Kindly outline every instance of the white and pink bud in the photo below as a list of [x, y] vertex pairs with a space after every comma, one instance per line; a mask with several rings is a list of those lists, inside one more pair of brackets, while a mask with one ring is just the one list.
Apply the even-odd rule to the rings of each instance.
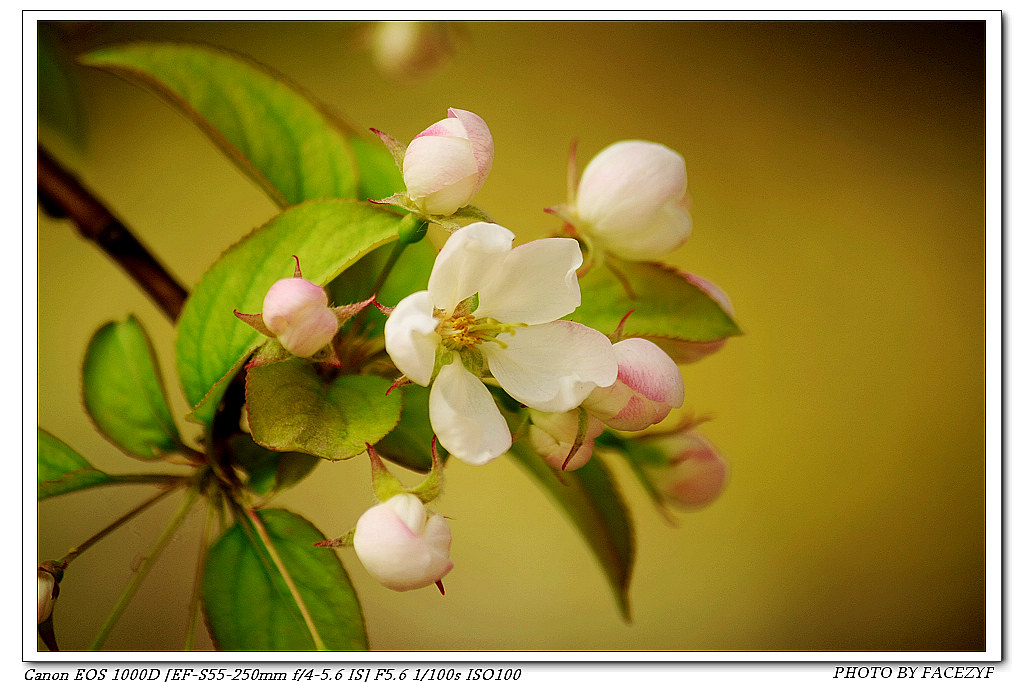
[[469, 203], [481, 188], [491, 169], [494, 155], [493, 140], [488, 127], [482, 118], [472, 112], [456, 109], [449, 109], [447, 118], [431, 126], [415, 137], [405, 150], [402, 165], [402, 172], [406, 185], [408, 198], [425, 214], [446, 216], [454, 213]]
[[398, 591], [416, 589], [437, 583], [454, 567], [449, 557], [452, 536], [448, 523], [443, 516], [428, 511], [418, 497], [402, 492], [367, 510], [356, 523], [353, 539], [354, 550], [367, 572], [387, 588]]
[[289, 352], [300, 357], [310, 357], [329, 344], [339, 329], [339, 321], [334, 311], [329, 307], [327, 294], [322, 287], [298, 276], [277, 281], [269, 290], [264, 299], [262, 317], [263, 323]]
[[579, 410], [557, 413], [553, 413], [530, 410], [531, 424], [529, 428], [528, 435], [531, 446], [554, 468], [572, 471], [580, 468], [590, 460], [594, 449], [594, 439], [603, 432], [605, 425], [596, 418], [589, 415], [581, 445], [567, 462], [568, 458], [579, 432]]
[[59, 587], [57, 577], [51, 572], [39, 566], [37, 573], [38, 601], [37, 605], [38, 611], [38, 619], [37, 624], [41, 624], [50, 618], [56, 598], [59, 592]]
[[683, 244], [690, 236], [692, 225], [688, 209], [689, 203], [686, 192], [687, 178], [684, 159], [676, 152], [660, 144], [639, 140], [615, 142], [597, 154], [584, 169], [577, 190], [572, 210], [578, 221], [576, 228], [600, 248], [626, 260], [644, 261], [660, 258]]
[[672, 409], [682, 406], [685, 392], [681, 374], [677, 365], [665, 352], [652, 342], [641, 338], [628, 338], [613, 344], [612, 349], [618, 364], [618, 378], [612, 386], [595, 388], [582, 404], [584, 408], [611, 428], [626, 431], [639, 431], [662, 421]]
[[719, 496], [728, 479], [728, 464], [710, 441], [700, 434], [691, 431], [683, 433], [645, 439], [647, 444], [658, 448], [667, 455], [670, 462], [668, 466], [646, 468], [648, 475], [659, 491], [664, 501], [685, 510], [696, 510], [709, 504]]

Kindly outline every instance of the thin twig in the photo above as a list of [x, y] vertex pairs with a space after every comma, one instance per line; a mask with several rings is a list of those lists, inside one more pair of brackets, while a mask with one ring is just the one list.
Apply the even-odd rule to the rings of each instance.
[[187, 497], [171, 521], [158, 538], [152, 549], [142, 562], [139, 568], [123, 592], [98, 633], [91, 646], [91, 650], [96, 651], [103, 643], [133, 597], [155, 562], [179, 528], [190, 510], [198, 495], [194, 488], [189, 488]]
[[177, 319], [188, 295], [187, 291], [110, 211], [70, 173], [40, 146], [38, 150], [38, 174], [37, 178], [39, 202], [47, 213], [58, 218], [67, 218], [74, 222], [80, 234], [87, 239], [94, 242], [129, 274], [137, 282], [172, 321]]
[[178, 488], [186, 479], [181, 477], [176, 483], [168, 487], [129, 511], [89, 538], [69, 551], [57, 564], [65, 569], [68, 564], [87, 549], [131, 519], [163, 498]]
[[194, 642], [199, 616], [199, 605], [201, 597], [201, 588], [203, 571], [207, 552], [209, 548], [209, 543], [217, 513], [216, 505], [211, 501], [208, 507], [207, 516], [200, 542], [199, 555], [197, 561], [196, 575], [193, 586], [193, 592], [190, 600], [188, 622], [184, 650], [191, 652], [194, 648]]

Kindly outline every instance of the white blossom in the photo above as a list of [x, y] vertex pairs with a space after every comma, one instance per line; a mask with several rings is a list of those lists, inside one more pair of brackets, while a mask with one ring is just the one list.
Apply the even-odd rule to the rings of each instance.
[[474, 223], [456, 231], [439, 252], [426, 289], [400, 300], [385, 325], [385, 347], [399, 370], [410, 380], [423, 386], [432, 385], [429, 399], [430, 423], [441, 444], [458, 459], [480, 465], [504, 453], [511, 446], [510, 430], [481, 378], [491, 378], [519, 403], [546, 412], [565, 412], [578, 406], [595, 387], [610, 386], [616, 379], [617, 367], [608, 338], [585, 325], [559, 320], [579, 307], [581, 296], [575, 271], [583, 261], [578, 244], [574, 239], [541, 239], [512, 248], [513, 232], [492, 223]]

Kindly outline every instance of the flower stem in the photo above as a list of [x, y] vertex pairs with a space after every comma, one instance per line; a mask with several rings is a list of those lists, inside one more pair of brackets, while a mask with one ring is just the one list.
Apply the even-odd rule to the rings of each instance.
[[246, 509], [245, 512], [248, 518], [292, 596], [309, 631], [317, 651], [328, 651], [318, 631], [310, 613], [304, 601], [288, 571], [276, 550], [258, 514], [253, 509]]
[[199, 494], [192, 488], [178, 511], [159, 537], [148, 555], [143, 559], [142, 563], [123, 592], [98, 633], [91, 646], [91, 650], [96, 651], [103, 643], [129, 603], [156, 560], [177, 531]]
[[[188, 479], [173, 477], [179, 479], [174, 483], [126, 513], [86, 540], [72, 549], [57, 563], [62, 568], [66, 568], [70, 562], [94, 544], [149, 507], [181, 486]], [[133, 480], [119, 482], [153, 482]]]
[[192, 651], [194, 647], [195, 634], [199, 618], [199, 607], [201, 595], [201, 587], [203, 570], [210, 539], [217, 514], [217, 506], [211, 501], [208, 507], [206, 520], [200, 542], [199, 554], [196, 569], [196, 575], [193, 586], [193, 591], [190, 601], [189, 608], [188, 627], [183, 650]]
[[389, 255], [388, 259], [385, 263], [374, 284], [372, 292], [375, 295], [379, 293], [387, 278], [397, 262], [398, 259], [408, 244], [402, 240], [395, 241], [395, 243]]

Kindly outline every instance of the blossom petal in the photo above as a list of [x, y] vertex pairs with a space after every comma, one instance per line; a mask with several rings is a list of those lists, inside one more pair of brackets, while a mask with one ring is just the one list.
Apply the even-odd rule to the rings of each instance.
[[450, 562], [438, 555], [431, 543], [418, 534], [427, 523], [425, 510], [419, 500], [412, 496], [403, 494], [394, 497], [366, 511], [357, 522], [353, 542], [355, 550], [360, 560], [371, 575], [388, 588], [403, 591], [427, 586], [435, 582], [450, 570]]
[[477, 164], [477, 182], [474, 194], [482, 187], [492, 167], [494, 152], [493, 137], [485, 121], [475, 113], [464, 110], [449, 108], [448, 113], [450, 117], [455, 117], [464, 126], [464, 130], [472, 145], [474, 158]]
[[491, 271], [503, 261], [512, 249], [513, 233], [505, 228], [491, 223], [478, 222], [462, 227], [450, 236], [438, 254], [428, 282], [428, 288], [433, 305], [437, 308], [450, 312], [463, 300], [478, 292]]
[[682, 406], [685, 394], [684, 386], [678, 366], [667, 354], [651, 341], [641, 338], [629, 338], [614, 344], [612, 348], [618, 363], [618, 379], [626, 385], [649, 400], [666, 404], [673, 408], [678, 408]]
[[403, 162], [402, 172], [410, 198], [414, 200], [436, 191], [467, 177], [475, 177], [471, 188], [475, 189], [475, 178], [477, 171], [477, 166], [470, 141], [463, 137], [457, 137], [434, 135], [421, 135], [414, 139], [407, 148]]
[[523, 322], [529, 324], [541, 324], [551, 322], [572, 312], [580, 305], [581, 295], [576, 271], [584, 260], [576, 239], [548, 238], [533, 241], [513, 248], [501, 264], [492, 271], [480, 293], [480, 301], [477, 316], [489, 316], [505, 323]]
[[646, 222], [665, 203], [683, 198], [686, 188], [685, 162], [679, 154], [661, 144], [639, 140], [628, 140], [612, 144], [593, 158], [582, 174], [577, 193], [576, 204], [580, 217], [598, 232], [616, 227], [630, 220], [635, 225]]
[[580, 324], [566, 321], [556, 321], [551, 323], [519, 329], [513, 334], [503, 334], [498, 338], [507, 345], [503, 349], [496, 343], [481, 344], [480, 349], [487, 359], [491, 373], [510, 395], [529, 407], [547, 412], [565, 412], [578, 406], [596, 386], [610, 386], [616, 379], [618, 368], [610, 342], [604, 334]]
[[431, 425], [441, 444], [453, 455], [464, 462], [477, 465], [487, 463], [507, 451], [511, 446], [511, 436], [507, 423], [498, 410], [491, 395], [480, 379], [464, 368], [457, 355], [453, 362], [441, 368], [435, 380], [429, 396], [429, 414]]
[[617, 256], [629, 260], [648, 260], [662, 256], [674, 250], [686, 242], [692, 231], [692, 219], [687, 210], [675, 203], [668, 203], [642, 224], [629, 216], [620, 215], [610, 216], [600, 222], [593, 232], [603, 246], [613, 251]]
[[412, 381], [423, 386], [429, 385], [433, 373], [435, 353], [440, 341], [440, 336], [434, 331], [439, 321], [433, 316], [433, 307], [428, 291], [420, 291], [412, 294], [401, 300], [389, 316], [384, 328], [385, 346], [388, 353], [399, 370]]

